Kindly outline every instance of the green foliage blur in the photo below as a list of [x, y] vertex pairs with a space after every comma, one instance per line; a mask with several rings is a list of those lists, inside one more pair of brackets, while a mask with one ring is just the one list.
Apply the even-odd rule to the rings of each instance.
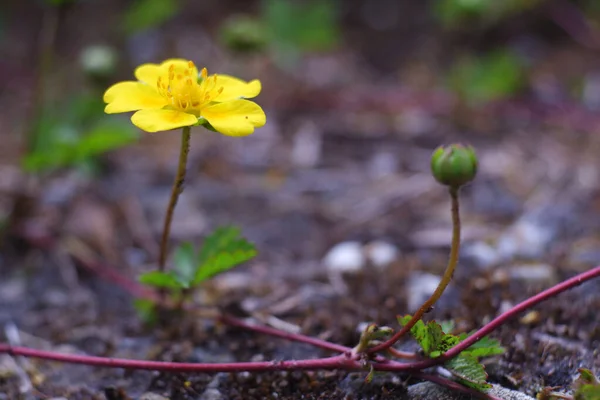
[[500, 1], [496, 0], [437, 0], [434, 4], [433, 10], [435, 15], [444, 26], [453, 28], [461, 26], [464, 27], [464, 23], [476, 21], [484, 25], [497, 22], [507, 17], [535, 7], [544, 2], [546, 0], [504, 0]]
[[337, 0], [261, 0], [260, 16], [240, 15], [234, 15], [225, 21], [221, 29], [221, 42], [231, 50], [243, 53], [268, 51], [275, 62], [284, 69], [294, 65], [303, 53], [308, 52], [329, 51], [335, 48], [340, 42], [341, 30], [338, 19], [339, 5]]
[[98, 170], [97, 157], [108, 151], [122, 147], [132, 143], [138, 139], [139, 135], [137, 130], [125, 119], [117, 118], [103, 114], [104, 104], [101, 97], [96, 93], [77, 95], [64, 104], [46, 105], [34, 129], [35, 141], [29, 153], [24, 157], [23, 166], [28, 172], [39, 173], [50, 172], [57, 169], [74, 167], [93, 174]]
[[520, 60], [512, 51], [500, 49], [479, 57], [467, 56], [457, 61], [451, 68], [448, 75], [448, 85], [455, 92], [469, 105], [475, 105], [505, 98], [514, 94], [525, 84], [525, 71]]
[[124, 30], [127, 34], [131, 34], [160, 26], [175, 16], [180, 11], [180, 3], [176, 0], [136, 0], [126, 11], [122, 19], [122, 25]]

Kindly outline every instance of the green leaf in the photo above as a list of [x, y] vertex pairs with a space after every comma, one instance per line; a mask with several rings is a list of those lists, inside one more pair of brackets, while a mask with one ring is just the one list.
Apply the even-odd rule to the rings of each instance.
[[600, 386], [596, 385], [588, 384], [580, 387], [575, 394], [575, 400], [596, 400], [600, 399]]
[[[459, 342], [459, 338], [453, 335], [445, 334], [444, 333], [440, 324], [435, 321], [429, 321], [426, 326], [421, 319], [411, 328], [411, 334], [419, 344], [427, 356], [433, 358], [438, 357]], [[411, 317], [412, 316], [408, 315], [398, 319], [399, 323], [403, 326], [407, 324]]]
[[198, 268], [194, 279], [193, 284], [197, 284], [206, 280], [215, 275], [230, 269], [256, 256], [257, 252], [254, 246], [240, 235], [240, 230], [235, 227], [221, 227], [205, 239], [203, 246], [198, 257]]
[[150, 271], [139, 276], [139, 281], [144, 284], [160, 288], [179, 289], [183, 288], [178, 279], [170, 272]]
[[184, 242], [177, 247], [174, 254], [174, 271], [176, 278], [183, 288], [189, 288], [193, 282], [196, 271], [196, 259], [197, 259], [195, 250], [193, 246], [190, 242]]
[[596, 376], [588, 369], [581, 368], [578, 370], [580, 374], [573, 384], [573, 388], [575, 391], [575, 400], [596, 400], [600, 399], [600, 382]]
[[123, 24], [125, 29], [128, 33], [132, 33], [145, 30], [152, 28], [157, 27], [175, 16], [179, 10], [180, 6], [176, 0], [136, 0], [127, 11], [124, 17]]
[[486, 382], [487, 378], [487, 374], [483, 366], [478, 362], [477, 358], [469, 354], [461, 353], [461, 354], [443, 365], [457, 378], [457, 380], [466, 386], [480, 390], [484, 390], [489, 388], [492, 386]]
[[122, 123], [116, 119], [112, 121], [105, 121], [98, 124], [95, 128], [84, 135], [76, 146], [77, 155], [80, 160], [98, 155], [108, 151], [123, 147], [132, 143], [138, 139], [139, 135], [137, 131], [129, 124]]
[[[500, 342], [498, 340], [490, 338], [486, 336], [481, 339], [463, 351], [463, 353], [467, 353], [472, 355], [478, 358], [485, 357], [502, 354], [505, 352], [505, 348], [501, 346]], [[474, 331], [468, 334], [462, 333], [458, 336], [461, 342], [474, 333]]]

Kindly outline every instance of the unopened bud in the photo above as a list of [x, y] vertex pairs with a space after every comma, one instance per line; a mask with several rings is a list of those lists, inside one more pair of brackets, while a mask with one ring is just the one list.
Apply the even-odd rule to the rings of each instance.
[[431, 159], [431, 168], [433, 175], [438, 182], [453, 188], [457, 188], [473, 180], [476, 175], [478, 167], [477, 157], [472, 146], [464, 146], [460, 144], [453, 144], [448, 146], [440, 146], [434, 152]]

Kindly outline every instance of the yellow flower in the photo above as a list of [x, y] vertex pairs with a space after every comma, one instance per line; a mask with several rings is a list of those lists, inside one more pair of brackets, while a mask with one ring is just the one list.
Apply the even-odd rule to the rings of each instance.
[[171, 59], [159, 64], [143, 64], [135, 70], [135, 77], [139, 80], [120, 82], [110, 87], [104, 94], [104, 100], [107, 104], [105, 108], [105, 113], [116, 113], [136, 111], [131, 118], [134, 125], [147, 132], [154, 132], [201, 124], [206, 121], [217, 131], [225, 135], [234, 136], [245, 136], [253, 133], [255, 128], [263, 126], [266, 122], [266, 117], [260, 106], [253, 102], [245, 99], [257, 96], [262, 88], [259, 80], [248, 82], [226, 75], [214, 75], [208, 76], [206, 68], [202, 69], [200, 76], [194, 62], [178, 59]]

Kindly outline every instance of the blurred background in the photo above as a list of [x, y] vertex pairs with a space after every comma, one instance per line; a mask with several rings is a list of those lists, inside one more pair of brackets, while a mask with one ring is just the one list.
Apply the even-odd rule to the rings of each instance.
[[[600, 262], [598, 156], [600, 149], [600, 2], [593, 0], [144, 0], [2, 0], [0, 7], [0, 219], [2, 223], [2, 270], [33, 284], [4, 303], [21, 302], [34, 287], [44, 287], [39, 296], [52, 304], [69, 304], [51, 291], [72, 281], [71, 260], [102, 260], [133, 276], [154, 266], [162, 220], [177, 163], [179, 133], [144, 134], [131, 125], [126, 115], [104, 115], [102, 94], [112, 83], [132, 79], [135, 66], [174, 57], [188, 58], [211, 73], [227, 73], [247, 80], [260, 79], [264, 88], [256, 100], [267, 113], [267, 125], [246, 138], [230, 138], [195, 127], [186, 188], [174, 216], [173, 240], [199, 240], [217, 225], [236, 223], [257, 246], [261, 255], [251, 265], [216, 279], [223, 291], [244, 288], [245, 310], [277, 303], [297, 293], [295, 306], [310, 307], [349, 291], [337, 274], [360, 274], [375, 264], [398, 279], [359, 289], [366, 297], [339, 312], [342, 329], [333, 335], [351, 344], [357, 316], [366, 320], [392, 319], [400, 306], [413, 310], [443, 269], [451, 233], [447, 193], [429, 175], [429, 156], [437, 145], [458, 141], [475, 145], [482, 163], [477, 181], [463, 191], [464, 246], [458, 280], [478, 301], [459, 291], [439, 311], [461, 308], [467, 328], [529, 293]], [[571, 310], [556, 314], [556, 325], [576, 323], [580, 332], [594, 319], [574, 303]], [[64, 335], [64, 325], [27, 318], [20, 326], [47, 329], [46, 336]], [[600, 340], [596, 329], [584, 346]], [[16, 319], [14, 307], [3, 315]], [[22, 266], [27, 264], [28, 278], [22, 278]], [[314, 288], [314, 281], [330, 283]]]

